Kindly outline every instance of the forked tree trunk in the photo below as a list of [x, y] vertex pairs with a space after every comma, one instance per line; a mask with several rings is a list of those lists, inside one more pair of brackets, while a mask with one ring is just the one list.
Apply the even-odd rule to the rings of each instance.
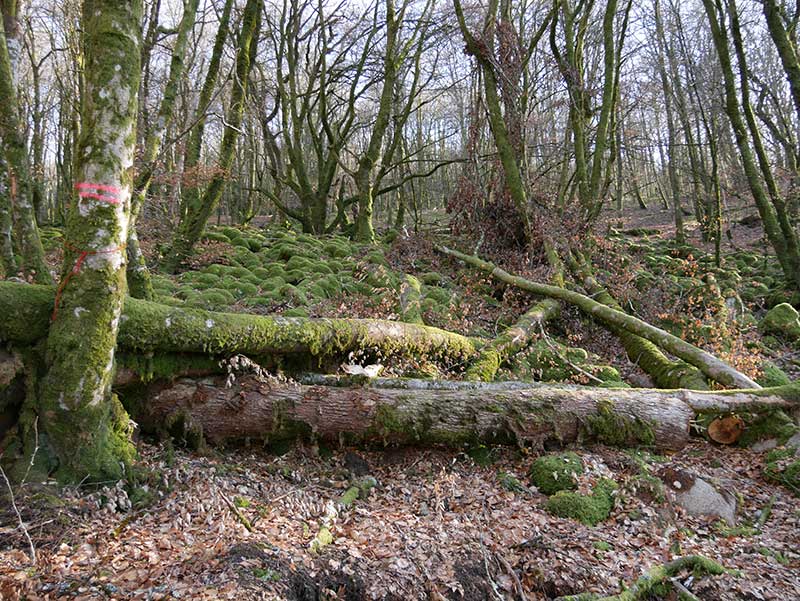
[[219, 151], [218, 172], [213, 178], [202, 197], [189, 197], [184, 207], [185, 211], [164, 262], [163, 267], [167, 272], [174, 273], [180, 265], [191, 253], [194, 246], [200, 238], [210, 216], [218, 206], [233, 164], [234, 154], [246, 104], [248, 83], [251, 67], [260, 32], [260, 15], [262, 7], [262, 0], [248, 0], [244, 10], [241, 33], [237, 53], [236, 68], [230, 101], [225, 120], [225, 130]]
[[[65, 254], [64, 271], [47, 339], [47, 371], [39, 391], [37, 412], [58, 463], [58, 477], [68, 480], [121, 478], [136, 453], [129, 439], [129, 419], [111, 390], [117, 334], [126, 290], [125, 269], [125, 248], [130, 206], [137, 103], [140, 74], [140, 33], [142, 9], [141, 0], [84, 0], [83, 25], [86, 88], [82, 116], [82, 133], [79, 145], [76, 188], [65, 234]], [[47, 326], [49, 316], [38, 317]]]

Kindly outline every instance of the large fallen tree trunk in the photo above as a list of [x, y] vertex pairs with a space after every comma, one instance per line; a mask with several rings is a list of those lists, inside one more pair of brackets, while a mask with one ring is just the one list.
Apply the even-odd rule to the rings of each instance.
[[[386, 355], [424, 356], [447, 361], [460, 362], [477, 354], [472, 339], [447, 331], [422, 325], [372, 319], [320, 319], [223, 313], [173, 307], [128, 297], [125, 302], [119, 328], [118, 343], [124, 350], [145, 352], [266, 355], [306, 353], [318, 357], [342, 355], [354, 350], [371, 350]], [[0, 281], [0, 340], [22, 345], [31, 345], [47, 336], [54, 300], [54, 290], [49, 287]]]
[[738, 388], [756, 389], [761, 387], [754, 381], [711, 354], [688, 343], [664, 330], [647, 323], [633, 316], [605, 305], [589, 297], [574, 291], [559, 287], [535, 282], [510, 274], [489, 262], [442, 246], [436, 246], [440, 252], [453, 256], [486, 272], [502, 281], [539, 295], [564, 301], [576, 306], [588, 315], [613, 328], [620, 328], [643, 338], [701, 370], [710, 379], [723, 385]]
[[[706, 380], [698, 369], [682, 361], [672, 361], [653, 343], [622, 328], [614, 327], [613, 331], [617, 336], [631, 361], [636, 364], [651, 377], [656, 386], [663, 388], [685, 388], [703, 390], [709, 388]], [[594, 277], [589, 264], [578, 254], [569, 258], [570, 268], [592, 299], [621, 312], [625, 311], [614, 298]]]
[[321, 376], [308, 380], [312, 385], [281, 382], [247, 374], [227, 386], [225, 377], [181, 378], [171, 383], [154, 383], [127, 400], [123, 389], [121, 396], [136, 420], [143, 425], [158, 428], [178, 423], [216, 443], [246, 439], [272, 441], [303, 436], [336, 443], [387, 443], [408, 444], [441, 443], [453, 446], [482, 443], [527, 444], [539, 447], [583, 441], [596, 441], [617, 446], [648, 446], [663, 450], [681, 449], [689, 438], [690, 424], [697, 413], [726, 413], [731, 411], [764, 412], [800, 405], [800, 384], [770, 389], [719, 392], [641, 389], [604, 389], [569, 386], [545, 386], [517, 382], [484, 383], [419, 380], [373, 379], [363, 386], [341, 386], [353, 381]]

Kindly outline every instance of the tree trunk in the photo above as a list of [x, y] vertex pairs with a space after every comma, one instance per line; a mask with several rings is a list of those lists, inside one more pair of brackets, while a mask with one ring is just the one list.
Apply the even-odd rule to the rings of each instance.
[[199, 0], [189, 0], [184, 3], [184, 11], [178, 27], [176, 40], [172, 52], [169, 75], [160, 105], [155, 125], [150, 131], [144, 145], [143, 157], [138, 169], [138, 175], [135, 182], [131, 205], [131, 221], [128, 234], [127, 249], [128, 260], [127, 279], [130, 294], [135, 297], [153, 300], [154, 296], [153, 286], [148, 268], [140, 248], [136, 228], [136, 221], [147, 196], [153, 176], [157, 160], [167, 127], [172, 119], [178, 94], [179, 83], [184, 69], [184, 62], [189, 35], [194, 25]]
[[236, 70], [230, 102], [225, 120], [226, 124], [225, 131], [220, 147], [218, 169], [219, 173], [215, 175], [199, 202], [185, 205], [186, 212], [179, 225], [172, 246], [164, 261], [164, 270], [174, 273], [182, 262], [190, 255], [195, 244], [201, 236], [209, 217], [218, 205], [233, 163], [235, 149], [246, 103], [248, 82], [260, 31], [260, 17], [262, 6], [262, 0], [248, 0], [244, 10], [241, 33], [237, 53]]
[[22, 256], [22, 269], [24, 274], [39, 283], [51, 283], [52, 279], [44, 259], [44, 252], [39, 235], [32, 200], [32, 180], [28, 162], [27, 146], [19, 116], [19, 108], [14, 77], [16, 70], [12, 64], [11, 49], [16, 48], [15, 52], [19, 51], [19, 41], [7, 42], [4, 24], [0, 31], [0, 100], [0, 130], [8, 171], [8, 189], [15, 233], [18, 238]]
[[[370, 319], [314, 319], [294, 317], [277, 317], [208, 312], [173, 307], [127, 297], [120, 320], [118, 343], [125, 350], [141, 352], [180, 352], [214, 354], [244, 354], [253, 356], [275, 354], [309, 354], [316, 357], [343, 356], [358, 349], [372, 349], [386, 355], [426, 356], [456, 362], [471, 358], [476, 352], [474, 342], [467, 337], [428, 326]], [[0, 315], [7, 316], [0, 321], [0, 341], [30, 345], [47, 336], [50, 315], [53, 310], [53, 288], [0, 281]], [[77, 307], [65, 303], [66, 291], [77, 287], [72, 280], [66, 288], [57, 314], [72, 313]], [[72, 332], [77, 341], [90, 339], [81, 322]]]
[[480, 355], [470, 366], [465, 375], [466, 379], [474, 381], [492, 381], [505, 361], [527, 346], [545, 322], [558, 316], [561, 308], [557, 301], [546, 299], [535, 304], [512, 326], [508, 328], [481, 351]]
[[648, 340], [668, 352], [697, 367], [709, 378], [726, 386], [741, 388], [759, 388], [758, 384], [712, 355], [663, 330], [625, 313], [602, 304], [589, 297], [567, 289], [534, 282], [510, 274], [490, 263], [473, 256], [468, 255], [437, 245], [437, 250], [455, 257], [480, 269], [507, 283], [540, 295], [564, 301], [576, 306], [590, 316], [612, 327], [621, 328]]
[[246, 374], [227, 387], [225, 376], [193, 379], [183, 377], [170, 384], [156, 383], [131, 398], [131, 406], [138, 407], [135, 419], [144, 426], [161, 430], [177, 423], [215, 443], [250, 440], [272, 441], [302, 437], [334, 443], [446, 444], [454, 447], [466, 444], [528, 444], [538, 448], [588, 441], [620, 446], [649, 446], [661, 450], [679, 450], [689, 441], [690, 425], [697, 413], [770, 411], [797, 406], [800, 392], [795, 385], [780, 388], [730, 392], [664, 391], [645, 389], [600, 389], [571, 386], [547, 386], [519, 382], [477, 383], [419, 380], [375, 379], [360, 387], [342, 386], [353, 381], [331, 377], [310, 378], [312, 385], [280, 382]]
[[2, 148], [0, 148], [0, 266], [3, 270], [3, 274], [7, 277], [15, 276], [17, 272], [17, 264], [14, 249], [12, 234], [12, 217], [11, 208], [9, 200], [8, 175], [2, 153]]
[[[140, 74], [140, 33], [142, 9], [141, 0], [85, 0], [83, 7], [83, 33], [86, 62], [86, 84], [82, 118], [82, 132], [79, 145], [76, 189], [65, 233], [65, 267], [47, 339], [47, 372], [39, 390], [37, 411], [52, 449], [59, 460], [58, 477], [76, 482], [85, 479], [119, 479], [136, 453], [129, 440], [129, 421], [117, 398], [111, 394], [117, 333], [126, 290], [125, 271], [125, 250], [131, 193], [137, 102]], [[50, 321], [44, 314], [39, 321], [45, 325]]]
[[[682, 361], [672, 361], [653, 343], [622, 328], [612, 328], [624, 347], [630, 361], [637, 365], [650, 376], [657, 387], [664, 388], [684, 388], [704, 390], [708, 388], [707, 382], [700, 371]], [[571, 268], [585, 290], [595, 300], [623, 313], [623, 309], [607, 290], [598, 283], [592, 274], [589, 265], [579, 256], [580, 261], [575, 259], [571, 261]]]

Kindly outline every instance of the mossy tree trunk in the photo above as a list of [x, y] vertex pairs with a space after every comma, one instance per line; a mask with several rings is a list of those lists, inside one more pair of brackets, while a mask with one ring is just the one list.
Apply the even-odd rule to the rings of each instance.
[[199, 172], [199, 166], [205, 127], [206, 115], [217, 82], [223, 51], [228, 35], [233, 0], [226, 0], [221, 15], [209, 63], [194, 114], [194, 126], [189, 134], [184, 155], [183, 168], [184, 180], [181, 192], [181, 206], [180, 215], [184, 215], [188, 206], [196, 206], [200, 201], [201, 178]]
[[[316, 319], [293, 317], [276, 317], [191, 310], [168, 306], [128, 297], [125, 301], [119, 329], [118, 343], [121, 348], [142, 354], [180, 352], [216, 355], [246, 354], [250, 356], [304, 354], [316, 357], [344, 357], [350, 352], [364, 349], [378, 351], [382, 356], [401, 355], [436, 359], [457, 364], [476, 355], [476, 346], [472, 339], [447, 331], [422, 325], [372, 319]], [[0, 314], [10, 318], [0, 320], [0, 340], [17, 344], [32, 345], [48, 335], [49, 318], [53, 311], [53, 290], [49, 287], [0, 281]], [[86, 333], [79, 328], [74, 333], [75, 339], [86, 340]], [[58, 315], [66, 311], [62, 303]], [[65, 290], [74, 286], [72, 280]]]
[[621, 328], [645, 339], [699, 369], [710, 379], [726, 386], [757, 389], [759, 385], [750, 378], [734, 369], [716, 357], [659, 328], [630, 315], [601, 303], [587, 296], [564, 288], [531, 281], [511, 274], [475, 256], [467, 255], [439, 245], [436, 250], [455, 257], [478, 268], [507, 283], [536, 294], [566, 302], [576, 306], [588, 315], [613, 328]]
[[128, 231], [127, 250], [128, 261], [127, 274], [129, 293], [134, 297], [152, 300], [154, 296], [153, 286], [148, 268], [140, 248], [136, 228], [136, 221], [146, 199], [153, 177], [156, 164], [166, 130], [172, 119], [178, 94], [179, 85], [184, 69], [184, 63], [190, 33], [194, 26], [199, 0], [185, 0], [182, 17], [177, 29], [176, 37], [172, 52], [169, 74], [165, 87], [154, 126], [150, 129], [148, 136], [144, 143], [143, 154], [134, 186], [131, 205], [131, 218]]
[[82, 131], [78, 147], [75, 192], [65, 232], [65, 257], [62, 281], [47, 340], [46, 373], [40, 385], [38, 413], [48, 441], [58, 459], [58, 477], [68, 480], [121, 478], [135, 456], [129, 437], [129, 419], [111, 390], [118, 328], [126, 291], [125, 266], [125, 245], [129, 220], [138, 90], [140, 78], [141, 0], [84, 0], [82, 17], [85, 58], [85, 93], [82, 111]]
[[17, 264], [14, 252], [11, 206], [10, 203], [8, 183], [8, 174], [2, 154], [2, 150], [0, 147], [0, 266], [6, 276], [16, 275], [17, 269]]
[[746, 391], [711, 392], [640, 389], [606, 389], [572, 386], [547, 386], [519, 382], [477, 383], [423, 380], [376, 379], [354, 386], [352, 379], [320, 376], [304, 378], [304, 384], [278, 382], [247, 374], [227, 385], [225, 376], [178, 379], [170, 383], [157, 382], [131, 396], [130, 403], [138, 423], [159, 430], [179, 422], [189, 432], [217, 443], [250, 439], [271, 441], [304, 437], [336, 443], [444, 444], [457, 447], [472, 444], [525, 444], [540, 448], [577, 442], [598, 442], [615, 446], [643, 446], [666, 450], [679, 450], [690, 440], [690, 424], [696, 415], [737, 412], [755, 414], [798, 406], [798, 386]]
[[481, 350], [479, 357], [469, 366], [465, 375], [467, 380], [478, 381], [492, 381], [503, 364], [516, 353], [524, 349], [539, 332], [546, 321], [557, 317], [560, 312], [560, 306], [558, 302], [550, 299], [545, 299], [535, 304], [512, 326], [505, 330], [487, 346]]
[[[705, 390], [708, 385], [700, 370], [682, 361], [672, 361], [653, 343], [622, 328], [615, 327], [611, 329], [624, 347], [630, 361], [637, 365], [651, 377], [656, 386], [663, 388], [683, 388]], [[595, 300], [623, 313], [623, 309], [604, 286], [599, 284], [592, 274], [591, 267], [585, 262], [580, 254], [576, 253], [570, 260], [570, 268], [587, 293]]]
[[[775, 251], [787, 280], [800, 288], [800, 252], [796, 234], [789, 220], [784, 202], [777, 189], [753, 113], [749, 98], [749, 84], [735, 4], [727, 2], [735, 50], [739, 60], [741, 104], [737, 96], [737, 84], [731, 59], [728, 31], [726, 24], [726, 11], [721, 0], [703, 0], [715, 47], [722, 69], [725, 93], [725, 110], [732, 127], [748, 184], [756, 204], [766, 235]], [[755, 156], [748, 137], [751, 137], [756, 151]]]
[[202, 197], [186, 199], [185, 209], [170, 249], [165, 258], [163, 266], [166, 272], [174, 273], [180, 265], [191, 253], [194, 246], [201, 236], [209, 217], [217, 207], [222, 196], [233, 162], [247, 97], [248, 80], [258, 41], [263, 0], [248, 0], [244, 9], [237, 53], [235, 73], [229, 105], [225, 120], [225, 130], [220, 147], [218, 165], [218, 173], [214, 176]]
[[[22, 256], [22, 270], [24, 275], [39, 283], [50, 283], [52, 279], [44, 259], [44, 252], [39, 235], [33, 204], [33, 183], [28, 162], [27, 146], [19, 113], [19, 107], [15, 81], [16, 66], [12, 62], [13, 56], [18, 64], [19, 40], [6, 37], [6, 29], [16, 23], [16, 12], [5, 12], [10, 7], [3, 3], [3, 26], [0, 30], [0, 100], [0, 132], [7, 170], [7, 184], [14, 231]], [[13, 7], [17, 3], [7, 3]]]

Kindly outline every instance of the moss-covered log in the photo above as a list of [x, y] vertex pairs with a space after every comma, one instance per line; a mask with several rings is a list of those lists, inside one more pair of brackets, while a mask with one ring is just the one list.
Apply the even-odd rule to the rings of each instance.
[[726, 386], [753, 389], [760, 388], [757, 383], [709, 353], [690, 344], [666, 331], [616, 309], [607, 306], [585, 295], [563, 288], [535, 282], [513, 275], [486, 261], [442, 246], [437, 246], [437, 250], [455, 257], [488, 273], [500, 280], [530, 292], [550, 298], [558, 299], [576, 306], [588, 315], [613, 328], [620, 328], [646, 339], [661, 348], [701, 370], [710, 379]]
[[647, 446], [668, 451], [682, 448], [689, 439], [690, 425], [698, 410], [727, 412], [732, 410], [767, 411], [799, 405], [800, 393], [797, 385], [773, 389], [717, 392], [643, 389], [603, 389], [573, 386], [550, 386], [517, 382], [485, 383], [420, 380], [374, 379], [358, 387], [353, 379], [319, 376], [305, 378], [302, 384], [268, 381], [248, 374], [226, 388], [226, 377], [182, 378], [168, 384], [154, 383], [144, 391], [140, 388], [127, 401], [138, 423], [157, 427], [178, 422], [213, 442], [252, 440], [277, 440], [299, 437], [310, 437], [331, 442], [417, 444], [439, 443], [454, 446], [469, 444], [529, 444], [535, 446], [595, 441], [616, 446]]
[[678, 399], [643, 399], [624, 393], [614, 397], [590, 389], [543, 387], [509, 387], [500, 385], [444, 386], [413, 380], [400, 382], [400, 388], [323, 386], [312, 386], [265, 381], [251, 375], [241, 378], [228, 388], [224, 376], [198, 379], [183, 378], [165, 386], [156, 383], [129, 406], [138, 424], [158, 428], [179, 422], [189, 431], [214, 443], [249, 440], [275, 441], [303, 437], [338, 443], [446, 444], [452, 446], [475, 444], [567, 444], [582, 438], [633, 446], [652, 446], [666, 450], [679, 449], [687, 442], [693, 411]]
[[[318, 319], [221, 313], [173, 307], [127, 297], [121, 314], [118, 344], [127, 351], [171, 353], [176, 352], [216, 354], [244, 354], [252, 356], [274, 354], [307, 353], [316, 356], [335, 356], [362, 349], [379, 351], [384, 355], [414, 355], [449, 361], [463, 361], [475, 355], [476, 349], [472, 340], [461, 335], [422, 325], [372, 319]], [[0, 340], [29, 345], [47, 336], [49, 321], [53, 310], [54, 290], [49, 287], [0, 281]], [[76, 335], [83, 335], [78, 327]]]
[[[706, 380], [698, 369], [682, 361], [672, 361], [653, 343], [622, 328], [614, 327], [613, 331], [617, 336], [625, 349], [628, 358], [652, 378], [655, 385], [661, 388], [684, 388], [700, 390], [708, 388]], [[622, 308], [605, 287], [601, 286], [592, 273], [590, 266], [580, 255], [570, 256], [570, 269], [593, 299], [623, 313]]]
[[513, 326], [507, 329], [482, 350], [478, 358], [471, 364], [466, 373], [466, 379], [474, 381], [492, 381], [503, 363], [516, 353], [526, 347], [537, 333], [543, 323], [556, 317], [560, 310], [560, 306], [557, 302], [550, 299], [545, 299], [533, 305]]

